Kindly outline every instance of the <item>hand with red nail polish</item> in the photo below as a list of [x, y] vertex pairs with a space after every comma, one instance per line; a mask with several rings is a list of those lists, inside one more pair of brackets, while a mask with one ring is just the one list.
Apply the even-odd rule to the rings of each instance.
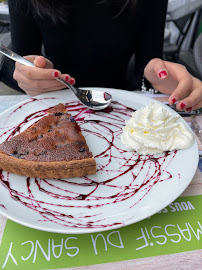
[[144, 75], [147, 80], [152, 84], [152, 87], [160, 92], [170, 96], [168, 100], [170, 105], [176, 104], [176, 110], [191, 110], [196, 109], [202, 107], [202, 82], [198, 79], [192, 76], [183, 65], [176, 63], [165, 61], [157, 58], [151, 60], [147, 65], [144, 70]]
[[[61, 72], [58, 70], [54, 69], [52, 62], [42, 56], [32, 55], [28, 56], [25, 56], [25, 58], [34, 63], [36, 67], [28, 67], [18, 63], [16, 63], [14, 72], [13, 77], [18, 83], [18, 86], [23, 90], [30, 96], [34, 96], [48, 92], [64, 89], [65, 87], [62, 83], [56, 80], [58, 77], [62, 76]], [[69, 83], [74, 84], [75, 82], [74, 78], [70, 77], [69, 75], [63, 75], [63, 79], [67, 80], [67, 76], [68, 76]]]
[[[65, 86], [56, 79], [62, 77], [71, 84], [75, 83], [73, 76], [78, 76], [79, 87], [85, 86], [119, 88], [129, 89], [141, 83], [142, 75], [150, 82], [152, 88], [169, 96], [168, 102], [175, 105], [177, 109], [182, 110], [180, 103], [186, 104], [183, 110], [190, 108], [195, 109], [202, 106], [202, 92], [201, 81], [191, 75], [183, 65], [152, 57], [162, 55], [163, 50], [164, 30], [167, 12], [167, 1], [145, 1], [145, 6], [138, 0], [125, 1], [107, 0], [100, 4], [95, 1], [79, 1], [77, 8], [72, 7], [78, 3], [69, 6], [69, 1], [46, 1], [36, 0], [22, 1], [8, 0], [11, 29], [13, 40], [13, 50], [24, 56], [28, 52], [35, 54], [43, 48], [45, 53], [62, 70], [57, 70], [53, 63], [42, 56], [30, 55], [25, 57], [35, 63], [36, 67], [27, 67], [17, 64], [14, 73], [14, 78], [21, 89], [32, 96], [65, 88]], [[84, 14], [87, 19], [71, 20], [76, 17], [83, 18]], [[85, 39], [85, 44], [78, 41], [78, 37]], [[145, 90], [147, 83], [141, 88]]]
[[61, 77], [63, 79], [72, 85], [76, 84], [75, 83], [75, 79], [68, 74], [62, 74]]

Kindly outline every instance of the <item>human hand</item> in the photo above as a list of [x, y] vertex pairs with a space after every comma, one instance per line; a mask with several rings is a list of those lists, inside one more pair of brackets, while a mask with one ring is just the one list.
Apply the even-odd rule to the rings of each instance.
[[198, 79], [192, 76], [187, 70], [184, 66], [176, 63], [165, 61], [156, 58], [151, 60], [145, 68], [144, 73], [145, 78], [152, 84], [153, 88], [164, 94], [170, 95], [169, 99], [168, 101], [170, 105], [176, 103], [177, 110], [182, 110], [189, 111], [201, 108], [202, 106], [202, 82]]
[[42, 56], [30, 55], [23, 57], [34, 63], [36, 67], [28, 67], [16, 62], [13, 77], [18, 83], [18, 86], [28, 94], [28, 95], [33, 96], [39, 95], [44, 93], [62, 89], [66, 87], [60, 82], [56, 80], [57, 77], [61, 77], [66, 81], [73, 85], [75, 83], [75, 79], [68, 74], [61, 74], [61, 72], [53, 67], [53, 65], [51, 61]]

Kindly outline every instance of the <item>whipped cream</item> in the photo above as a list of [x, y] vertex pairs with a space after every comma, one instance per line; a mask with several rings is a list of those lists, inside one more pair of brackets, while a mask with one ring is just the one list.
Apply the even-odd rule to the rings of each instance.
[[164, 107], [158, 102], [152, 100], [152, 102], [136, 111], [132, 113], [132, 117], [126, 122], [126, 126], [123, 128], [123, 132], [121, 138], [122, 143], [130, 150], [134, 150], [143, 155], [161, 153], [165, 151], [169, 151], [189, 148], [194, 142], [194, 137], [192, 133], [185, 127], [184, 123], [177, 121], [182, 117], [178, 116], [174, 116]]

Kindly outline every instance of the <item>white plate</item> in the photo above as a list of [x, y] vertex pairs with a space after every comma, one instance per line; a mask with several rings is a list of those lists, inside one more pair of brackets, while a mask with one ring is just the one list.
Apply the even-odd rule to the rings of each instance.
[[[71, 92], [66, 90], [42, 95], [35, 99], [29, 99], [9, 109], [0, 115], [0, 142], [4, 141], [10, 134], [15, 134], [18, 129], [23, 130], [43, 115], [46, 109], [59, 103], [69, 103], [69, 109], [79, 124], [97, 163], [97, 173], [88, 177], [56, 180], [52, 179], [35, 179], [2, 172], [0, 182], [0, 213], [12, 220], [26, 226], [46, 231], [62, 233], [89, 233], [118, 228], [140, 221], [158, 212], [176, 199], [186, 188], [194, 176], [198, 162], [198, 149], [196, 140], [191, 148], [171, 153], [158, 155], [151, 159], [147, 156], [140, 157], [134, 152], [127, 151], [120, 141], [120, 136], [126, 119], [130, 117], [131, 112], [129, 108], [138, 109], [152, 100], [136, 93], [112, 89], [107, 89], [113, 96], [112, 110], [100, 111], [91, 111], [79, 104]], [[174, 110], [168, 109], [175, 115]], [[185, 121], [181, 119], [185, 124], [189, 128]]]

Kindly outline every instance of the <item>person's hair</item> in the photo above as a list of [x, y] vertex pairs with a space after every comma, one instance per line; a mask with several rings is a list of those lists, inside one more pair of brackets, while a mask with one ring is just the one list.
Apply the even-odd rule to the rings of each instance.
[[[75, 1], [76, 0], [68, 0], [64, 1], [60, 0], [27, 0], [25, 1], [30, 1], [30, 8], [35, 10], [35, 12], [39, 17], [44, 18], [44, 16], [49, 18], [50, 19], [54, 22], [60, 21], [65, 22], [68, 14], [64, 14], [64, 10], [68, 10], [68, 8], [71, 8], [71, 3]], [[105, 4], [109, 6], [113, 12], [114, 16], [117, 17], [128, 7], [133, 8], [135, 7], [138, 0], [94, 0], [97, 1], [97, 4]]]

